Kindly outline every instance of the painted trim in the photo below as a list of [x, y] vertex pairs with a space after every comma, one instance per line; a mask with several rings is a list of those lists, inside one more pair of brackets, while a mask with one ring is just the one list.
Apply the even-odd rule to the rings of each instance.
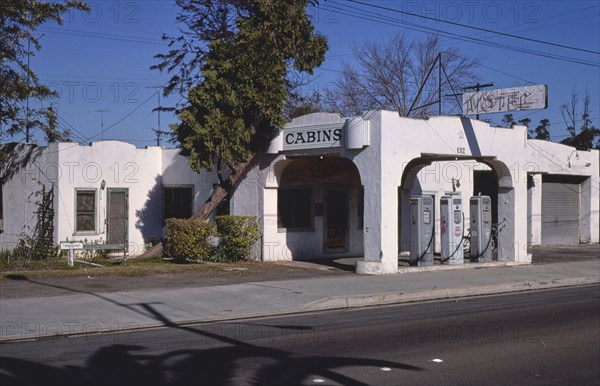
[[[74, 211], [74, 230], [73, 235], [98, 235], [99, 233], [98, 219], [99, 209], [99, 198], [98, 189], [94, 188], [75, 188]], [[94, 229], [90, 231], [78, 231], [78, 227], [77, 216], [78, 213], [77, 208], [77, 192], [94, 192]]]

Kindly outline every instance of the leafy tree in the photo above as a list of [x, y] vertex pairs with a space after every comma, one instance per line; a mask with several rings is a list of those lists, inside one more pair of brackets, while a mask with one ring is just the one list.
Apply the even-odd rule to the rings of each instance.
[[518, 121], [519, 124], [528, 128], [530, 123], [531, 123], [531, 119], [529, 118], [523, 118]]
[[516, 123], [514, 120], [513, 114], [506, 114], [503, 116], [502, 123], [504, 126], [505, 127], [513, 127]]
[[574, 147], [578, 150], [588, 150], [594, 148], [600, 149], [600, 130], [594, 126], [590, 118], [590, 97], [588, 92], [586, 91], [583, 103], [583, 110], [581, 113], [582, 122], [578, 134], [576, 129], [578, 122], [577, 118], [580, 113], [577, 107], [579, 100], [575, 92], [572, 93], [570, 102], [561, 106], [561, 110], [566, 127], [570, 134], [570, 136], [562, 140], [560, 143]]
[[311, 95], [305, 96], [296, 89], [291, 92], [286, 102], [284, 109], [284, 116], [288, 121], [294, 118], [304, 115], [316, 112], [320, 112], [324, 110], [322, 103], [321, 95], [316, 91]]
[[156, 56], [161, 62], [153, 67], [173, 73], [164, 93], [189, 90], [183, 107], [177, 112], [180, 122], [171, 127], [192, 168], [198, 172], [201, 168], [216, 170], [221, 184], [193, 217], [207, 218], [230, 193], [273, 135], [274, 131], [285, 123], [284, 109], [290, 88], [288, 74], [292, 71], [309, 73], [323, 61], [327, 46], [326, 39], [315, 31], [306, 11], [309, 0], [293, 0], [282, 2], [267, 0], [176, 0], [181, 10], [177, 20], [185, 25], [180, 37], [165, 37], [173, 47], [178, 43], [181, 47]]
[[29, 134], [33, 129], [38, 128], [44, 132], [48, 141], [54, 141], [60, 139], [60, 135], [56, 130], [56, 125], [49, 121], [49, 113], [47, 108], [27, 108], [25, 105], [28, 99], [43, 101], [56, 95], [52, 90], [40, 83], [38, 78], [28, 63], [28, 59], [42, 48], [34, 31], [43, 23], [53, 21], [59, 24], [63, 22], [61, 15], [69, 9], [76, 9], [87, 10], [88, 6], [81, 1], [71, 0], [64, 2], [49, 2], [37, 0], [15, 0], [7, 1], [3, 0], [0, 6], [0, 85], [0, 140], [21, 133], [26, 133], [26, 142], [30, 141]]
[[517, 124], [517, 123], [528, 128], [530, 123], [531, 123], [531, 119], [527, 118], [522, 118], [516, 122], [515, 123], [513, 114], [504, 114], [502, 121], [502, 125], [503, 123], [504, 127], [511, 128]]
[[[323, 100], [325, 109], [349, 115], [361, 114], [367, 110], [386, 109], [396, 111], [402, 116], [408, 116], [412, 102], [416, 99], [420, 85], [424, 82], [439, 53], [442, 52], [441, 61], [450, 83], [442, 73], [442, 95], [452, 94], [463, 86], [476, 80], [475, 69], [478, 61], [468, 58], [455, 48], [442, 46], [438, 36], [430, 36], [424, 40], [409, 40], [405, 35], [397, 34], [386, 39], [368, 42], [361, 45], [356, 44], [353, 49], [356, 65], [345, 64], [341, 75], [333, 87], [326, 91]], [[438, 98], [438, 71], [433, 71], [427, 83], [431, 89], [426, 88], [416, 102], [415, 107], [427, 106], [410, 113], [411, 115], [423, 117], [428, 115], [436, 105]]]
[[549, 128], [550, 126], [550, 120], [546, 119], [542, 119], [539, 124], [535, 129], [531, 130], [529, 130], [532, 137], [535, 133], [534, 139], [548, 140], [549, 142], [550, 138]]

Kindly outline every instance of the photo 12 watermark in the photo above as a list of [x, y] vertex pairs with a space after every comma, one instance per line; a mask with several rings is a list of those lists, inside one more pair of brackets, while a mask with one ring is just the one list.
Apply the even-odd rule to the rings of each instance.
[[0, 341], [13, 341], [42, 339], [75, 338], [84, 339], [89, 342], [97, 342], [101, 341], [119, 342], [123, 343], [131, 340], [133, 335], [133, 331], [139, 329], [139, 324], [132, 322], [120, 322], [116, 321], [111, 323], [101, 322], [80, 322], [74, 321], [52, 322], [36, 322], [32, 321], [24, 322], [17, 322], [5, 321], [0, 324]]

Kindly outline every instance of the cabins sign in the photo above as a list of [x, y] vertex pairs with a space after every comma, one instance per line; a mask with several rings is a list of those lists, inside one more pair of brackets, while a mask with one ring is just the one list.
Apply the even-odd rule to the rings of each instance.
[[539, 109], [543, 109], [547, 108], [548, 102], [548, 90], [547, 85], [540, 84], [526, 86], [464, 93], [462, 107], [464, 115], [483, 114], [506, 112], [513, 111]]
[[343, 135], [343, 123], [301, 127], [289, 128], [284, 129], [283, 134], [283, 150], [307, 149], [340, 147]]

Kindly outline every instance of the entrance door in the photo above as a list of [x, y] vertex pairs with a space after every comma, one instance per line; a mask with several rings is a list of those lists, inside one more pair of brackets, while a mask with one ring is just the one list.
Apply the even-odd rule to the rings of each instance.
[[326, 252], [345, 252], [347, 239], [348, 219], [347, 190], [332, 189], [326, 191], [325, 204], [326, 211], [324, 228], [325, 232], [325, 246]]
[[107, 189], [107, 242], [110, 244], [126, 244], [128, 241], [127, 226], [128, 228], [128, 193], [127, 189]]

